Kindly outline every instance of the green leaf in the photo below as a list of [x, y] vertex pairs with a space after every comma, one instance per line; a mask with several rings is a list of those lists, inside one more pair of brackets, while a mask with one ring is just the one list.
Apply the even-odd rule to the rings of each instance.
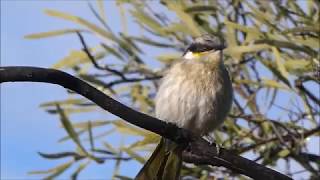
[[235, 82], [241, 84], [255, 85], [257, 86], [261, 85], [265, 87], [272, 88], [287, 90], [288, 90], [290, 89], [286, 86], [274, 80], [268, 79], [262, 79], [261, 82], [253, 81], [249, 80], [235, 79]]
[[[84, 113], [94, 111], [96, 110], [96, 107], [88, 107], [82, 108], [78, 107], [74, 108], [66, 108], [65, 106], [64, 111], [66, 114], [77, 113]], [[55, 109], [46, 109], [47, 112], [51, 114], [55, 114], [59, 112]]]
[[117, 154], [118, 153], [117, 148], [116, 150], [113, 146], [106, 142], [102, 142], [103, 144], [107, 149], [109, 151], [115, 154]]
[[184, 24], [183, 24], [179, 22], [177, 23], [172, 23], [167, 26], [162, 27], [163, 31], [167, 32], [165, 33], [170, 33], [172, 34], [178, 32], [185, 34], [190, 34], [190, 30], [186, 28], [185, 28]]
[[268, 87], [281, 89], [288, 90], [290, 89], [286, 86], [285, 86], [282, 84], [274, 80], [268, 79], [263, 79], [262, 82], [263, 85]]
[[164, 31], [162, 31], [162, 25], [154, 19], [153, 20], [152, 16], [144, 12], [144, 10], [140, 8], [136, 8], [138, 9], [131, 10], [130, 13], [136, 18], [137, 22], [141, 24], [146, 26], [147, 27], [151, 30], [159, 34], [160, 35], [164, 35]]
[[306, 26], [296, 27], [284, 30], [283, 32], [284, 34], [295, 33], [302, 33], [311, 32], [320, 33], [320, 24], [318, 24], [314, 26]]
[[166, 64], [170, 64], [175, 61], [181, 59], [181, 55], [179, 54], [173, 54], [167, 53], [169, 54], [163, 54], [156, 57], [157, 60], [161, 62]]
[[192, 5], [194, 6], [190, 6], [184, 9], [186, 10], [183, 10], [187, 13], [196, 13], [207, 12], [211, 14], [212, 14], [219, 9], [217, 9], [217, 8], [213, 6], [199, 5]]
[[106, 88], [107, 88], [107, 84], [102, 80], [92, 75], [88, 74], [79, 74], [79, 77], [84, 80], [91, 83], [95, 86], [97, 87], [95, 88], [102, 90]]
[[117, 120], [112, 122], [113, 124], [117, 129], [120, 133], [132, 135], [144, 136], [148, 136], [152, 133], [149, 131], [147, 131], [143, 129], [137, 128], [121, 120]]
[[169, 48], [176, 48], [176, 46], [172, 44], [160, 43], [162, 42], [155, 41], [149, 38], [145, 37], [139, 37], [129, 36], [129, 38], [135, 41], [141, 42], [141, 43], [154, 46], [158, 47]]
[[[71, 50], [68, 56], [60, 60], [51, 67], [57, 69], [68, 68], [72, 68], [81, 64], [87, 63], [91, 63], [91, 61], [85, 52], [81, 50]], [[94, 53], [93, 54], [93, 55], [96, 61], [97, 60], [102, 59], [107, 54], [104, 52], [95, 52], [96, 50], [94, 49], [96, 48], [92, 49]]]
[[227, 48], [225, 51], [226, 53], [235, 54], [239, 54], [251, 52], [257, 52], [263, 50], [269, 49], [271, 46], [264, 44], [253, 44], [251, 45], [245, 45]]
[[[99, 134], [93, 137], [93, 139], [97, 140], [101, 138], [105, 138], [104, 137], [109, 135], [115, 132], [117, 130], [114, 128], [112, 128]], [[89, 139], [84, 139], [86, 141]]]
[[260, 62], [270, 70], [273, 74], [274, 75], [287, 85], [289, 87], [291, 87], [290, 83], [287, 78], [282, 75], [282, 74], [276, 66], [271, 60], [267, 60], [261, 59]]
[[86, 161], [88, 162], [82, 163], [80, 164], [76, 170], [71, 176], [71, 178], [72, 180], [76, 180], [80, 172], [84, 169], [86, 169], [84, 168], [90, 164], [90, 161]]
[[103, 21], [105, 24], [107, 19], [106, 16], [105, 9], [104, 0], [97, 0], [97, 3], [99, 15]]
[[52, 174], [44, 178], [44, 180], [53, 180], [53, 179], [61, 174], [69, 168], [73, 163], [74, 162], [70, 162], [68, 163], [67, 163], [57, 167], [54, 169]]
[[142, 164], [144, 164], [146, 161], [143, 157], [139, 155], [130, 149], [128, 148], [121, 148], [121, 150], [125, 152], [131, 157]]
[[93, 137], [92, 126], [91, 121], [88, 121], [88, 132], [90, 144], [90, 147], [93, 151], [95, 149]]
[[60, 175], [61, 174], [70, 167], [73, 163], [73, 161], [68, 161], [70, 162], [65, 163], [54, 168], [48, 170], [38, 171], [32, 171], [28, 173], [31, 174], [52, 174], [43, 179], [49, 180], [54, 178]]
[[120, 175], [115, 175], [114, 177], [121, 180], [132, 180], [134, 179], [126, 176]]
[[157, 144], [159, 142], [160, 138], [160, 136], [156, 134], [150, 134], [150, 135], [143, 137], [145, 138], [141, 141], [137, 141], [137, 142], [132, 144], [129, 148], [132, 149], [139, 150], [145, 148], [145, 146], [147, 146], [153, 144]]
[[70, 99], [59, 101], [53, 101], [40, 104], [40, 107], [45, 107], [56, 106], [56, 104], [63, 105], [78, 105], [86, 103], [87, 101], [86, 99], [82, 98], [74, 99], [76, 98], [70, 98]]
[[85, 155], [89, 155], [88, 153], [82, 145], [79, 139], [78, 135], [74, 129], [71, 122], [70, 121], [64, 112], [57, 103], [56, 107], [57, 107], [58, 114], [59, 112], [61, 122], [64, 128], [67, 132], [71, 139], [74, 141], [81, 151], [81, 153]]
[[[68, 135], [64, 137], [63, 137], [57, 141], [59, 142], [60, 143], [61, 143], [70, 139], [72, 138]], [[81, 130], [77, 132], [76, 132], [78, 136], [79, 136], [87, 131], [86, 129], [83, 129]]]
[[288, 59], [290, 60], [286, 60], [284, 63], [285, 68], [291, 73], [299, 73], [303, 74], [304, 73], [311, 72], [313, 69], [312, 65], [312, 61], [303, 59]]
[[286, 79], [287, 83], [289, 83], [288, 79], [289, 75], [289, 74], [286, 69], [283, 63], [280, 53], [277, 48], [273, 47], [272, 48], [272, 49], [275, 59], [276, 64], [282, 76], [284, 76]]
[[283, 158], [288, 156], [290, 153], [291, 152], [287, 149], [285, 149], [281, 150], [279, 153], [278, 151], [278, 156]]
[[92, 23], [91, 23], [84, 19], [80, 17], [76, 16], [66, 13], [58, 11], [52, 10], [45, 10], [45, 12], [47, 15], [59, 18], [73, 22], [83, 26], [93, 31], [94, 32], [99, 36], [105, 39], [108, 39], [116, 41], [118, 40], [109, 32], [103, 29]]
[[[112, 121], [100, 120], [93, 120], [95, 121], [90, 121], [91, 127], [91, 128], [103, 126], [107, 125], [111, 123], [112, 123]], [[84, 122], [74, 123], [71, 125], [75, 128], [78, 128], [87, 130], [88, 128], [88, 124], [89, 120], [88, 122]]]
[[72, 33], [83, 32], [89, 32], [89, 31], [78, 29], [62, 29], [60, 30], [50, 31], [46, 32], [36, 33], [24, 36], [24, 38], [29, 39], [36, 39], [52, 37], [64, 35]]
[[68, 152], [52, 153], [50, 154], [38, 152], [39, 155], [44, 158], [49, 159], [59, 159], [68, 157], [72, 157], [76, 160], [79, 160], [83, 158], [84, 157], [74, 152]]
[[239, 24], [236, 23], [231, 21], [225, 20], [224, 23], [226, 26], [232, 29], [236, 29], [246, 33], [248, 34], [252, 34], [256, 37], [258, 38], [261, 34], [262, 36], [262, 32], [258, 29], [254, 27], [251, 27]]
[[125, 60], [125, 58], [117, 51], [113, 48], [108, 46], [108, 45], [102, 43], [101, 46], [109, 53], [113, 55], [119, 59], [120, 60], [124, 62]]
[[168, 8], [176, 13], [179, 18], [179, 20], [186, 26], [185, 30], [186, 28], [188, 30], [190, 35], [194, 37], [197, 37], [201, 35], [201, 32], [199, 28], [200, 26], [196, 24], [192, 17], [184, 11], [184, 6], [183, 8], [181, 3], [184, 1], [171, 1], [166, 4]]

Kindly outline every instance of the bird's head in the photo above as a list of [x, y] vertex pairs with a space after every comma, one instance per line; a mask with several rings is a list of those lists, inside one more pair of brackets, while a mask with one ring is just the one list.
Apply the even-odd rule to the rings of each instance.
[[199, 59], [210, 59], [210, 61], [220, 61], [222, 58], [222, 51], [225, 47], [224, 43], [218, 38], [210, 35], [206, 34], [196, 38], [189, 46], [186, 50], [183, 55], [183, 58], [188, 60]]

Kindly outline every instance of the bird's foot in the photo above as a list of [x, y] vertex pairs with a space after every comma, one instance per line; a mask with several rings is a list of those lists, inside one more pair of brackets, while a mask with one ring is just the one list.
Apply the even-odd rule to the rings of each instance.
[[220, 146], [217, 144], [215, 144], [217, 155], [218, 157], [220, 154]]
[[218, 157], [220, 154], [220, 146], [216, 143], [214, 142], [214, 138], [212, 136], [208, 135], [207, 135], [203, 137], [206, 141], [208, 141], [210, 146], [215, 146], [217, 154]]
[[204, 138], [204, 139], [209, 142], [210, 146], [214, 143], [214, 138], [213, 137], [209, 135], [206, 135], [202, 137]]

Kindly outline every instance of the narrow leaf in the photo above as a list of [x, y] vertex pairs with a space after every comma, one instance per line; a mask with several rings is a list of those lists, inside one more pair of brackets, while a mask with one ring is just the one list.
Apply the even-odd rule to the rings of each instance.
[[73, 163], [74, 162], [69, 162], [67, 163], [66, 163], [53, 169], [52, 174], [44, 178], [44, 180], [51, 180], [58, 176], [68, 169]]
[[88, 162], [82, 163], [80, 164], [76, 170], [71, 176], [71, 178], [72, 180], [76, 180], [80, 172], [84, 169], [86, 169], [84, 168], [90, 164], [90, 161], [86, 161]]
[[38, 39], [52, 37], [64, 35], [72, 33], [81, 32], [89, 32], [89, 31], [78, 29], [62, 29], [60, 30], [50, 31], [46, 32], [36, 33], [24, 36], [24, 38], [29, 39]]
[[71, 138], [77, 145], [82, 152], [83, 154], [88, 155], [88, 153], [82, 145], [81, 144], [78, 135], [74, 129], [70, 121], [64, 112], [57, 103], [57, 110], [60, 116], [60, 119], [63, 126], [67, 132], [68, 134]]
[[128, 148], [122, 148], [120, 149], [128, 154], [128, 155], [142, 164], [144, 164], [146, 161], [143, 157], [139, 155], [130, 149]]
[[95, 149], [93, 137], [92, 126], [91, 121], [88, 121], [88, 132], [90, 144], [91, 149], [94, 150]]
[[[64, 172], [62, 171], [64, 171], [72, 165], [73, 161], [70, 161], [68, 162], [53, 168], [47, 170], [35, 171], [28, 172], [28, 174], [47, 174], [51, 173], [53, 174], [49, 176], [49, 177], [53, 175], [57, 176], [62, 173]], [[57, 174], [58, 172], [59, 174]]]
[[86, 20], [80, 17], [79, 17], [66, 13], [53, 10], [45, 10], [45, 12], [47, 15], [63, 19], [74, 22], [85, 27], [86, 27], [94, 32], [101, 37], [105, 39], [110, 39], [116, 41], [117, 41], [116, 37], [115, 37], [109, 32]]

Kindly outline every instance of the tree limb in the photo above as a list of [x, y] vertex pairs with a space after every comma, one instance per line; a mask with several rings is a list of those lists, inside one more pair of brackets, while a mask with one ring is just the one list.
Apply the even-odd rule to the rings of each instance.
[[0, 83], [9, 82], [41, 82], [55, 84], [59, 85], [76, 92], [82, 95], [95, 103], [102, 108], [130, 123], [158, 134], [177, 143], [187, 145], [186, 149], [183, 156], [185, 161], [188, 162], [198, 164], [206, 164], [216, 166], [223, 166], [236, 172], [250, 177], [254, 179], [269, 180], [291, 179], [291, 178], [276, 171], [268, 168], [237, 155], [223, 148], [220, 149], [219, 154], [217, 151], [214, 143], [210, 144], [200, 137], [194, 135], [188, 131], [177, 127], [173, 124], [167, 123], [158, 119], [136, 111], [124, 105], [108, 96], [102, 92], [96, 89], [87, 83], [69, 74], [58, 70], [34, 67], [12, 66], [10, 67], [0, 67]]

